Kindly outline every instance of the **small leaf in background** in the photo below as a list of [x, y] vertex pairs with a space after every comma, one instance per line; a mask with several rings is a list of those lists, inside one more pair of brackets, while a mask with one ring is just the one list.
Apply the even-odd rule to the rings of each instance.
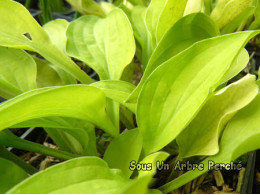
[[216, 23], [220, 30], [222, 28], [236, 18], [241, 13], [251, 4], [253, 0], [231, 0], [233, 1], [227, 0], [219, 0], [217, 3], [216, 7], [213, 10], [211, 14], [211, 17]]
[[64, 70], [83, 83], [89, 84], [93, 80], [83, 71], [68, 57], [53, 44], [52, 43], [48, 35], [44, 30], [31, 15], [28, 10], [19, 3], [14, 1], [8, 0], [0, 0], [0, 27], [1, 25], [0, 34], [0, 45], [2, 46], [11, 47], [33, 51], [37, 52], [54, 65], [59, 67]]
[[92, 84], [91, 85], [96, 87], [100, 89], [104, 92], [107, 97], [120, 103], [126, 107], [134, 113], [135, 113], [135, 111], [136, 103], [127, 103], [125, 102], [129, 96], [135, 88], [136, 87], [132, 84], [124, 81], [110, 80], [107, 80], [103, 81], [99, 81]]
[[131, 160], [132, 161], [138, 161], [141, 152], [142, 146], [142, 138], [141, 134], [138, 129], [132, 129], [134, 130], [129, 130], [124, 133], [121, 134], [110, 143], [104, 155], [104, 160], [108, 163], [109, 167], [114, 168], [121, 169], [124, 174], [128, 177], [130, 177], [132, 173], [133, 172], [129, 169]]
[[67, 27], [68, 29], [69, 22], [63, 19], [55, 19], [57, 20], [53, 20], [44, 25], [43, 28], [47, 33], [49, 36], [53, 44], [55, 44], [62, 52], [66, 54], [66, 44], [67, 40], [66, 33]]
[[106, 15], [104, 11], [94, 0], [65, 0], [69, 3], [79, 12], [84, 15], [95, 15], [101, 17], [105, 17]]
[[147, 5], [149, 2], [149, 0], [127, 0], [134, 5], [138, 5], [136, 6], [140, 5], [147, 6]]
[[7, 129], [3, 131], [0, 131], [0, 145], [8, 147], [11, 147], [16, 148], [22, 150], [29, 151], [46, 155], [47, 156], [51, 156], [55, 157], [59, 159], [66, 160], [78, 157], [78, 155], [69, 153], [64, 151], [57, 150], [43, 145], [26, 140], [16, 136], [10, 131]]
[[50, 65], [49, 63], [39, 58], [35, 57], [34, 58], [35, 63], [36, 61], [37, 67], [37, 80], [36, 78], [37, 84], [37, 88], [47, 87], [52, 86], [59, 86], [63, 84], [63, 83], [58, 74]]
[[28, 175], [23, 169], [12, 162], [8, 160], [1, 158], [0, 159], [0, 193], [3, 194], [5, 193], [11, 188], [28, 177]]
[[152, 45], [148, 44], [149, 38], [151, 36], [148, 32], [145, 21], [145, 19], [147, 7], [143, 6], [136, 6], [130, 11], [129, 18], [129, 19], [132, 25], [134, 33], [134, 35], [138, 44], [137, 45], [137, 49], [136, 54], [138, 58], [139, 58], [143, 65], [145, 67], [148, 61], [152, 51]]
[[152, 40], [150, 42], [153, 46], [154, 49], [161, 39], [165, 34], [179, 19], [183, 17], [184, 11], [186, 6], [187, 0], [152, 0], [147, 10], [146, 17], [146, 25], [152, 36]]
[[0, 146], [0, 157], [10, 161], [14, 163], [18, 166], [20, 167], [29, 174], [33, 174], [37, 172], [39, 171], [34, 167], [21, 159], [21, 158], [17, 156], [13, 153], [7, 150], [4, 146]]
[[[95, 193], [99, 194], [108, 193], [114, 194], [127, 192], [130, 193], [146, 193], [148, 186], [149, 178], [144, 180], [132, 180], [125, 178], [119, 170], [115, 170], [109, 169], [108, 165], [102, 159], [95, 157], [83, 157], [64, 162], [49, 168], [39, 173], [34, 175], [22, 183], [19, 184], [10, 190], [8, 193], [51, 193], [55, 194], [64, 193], [79, 193], [90, 194]], [[136, 186], [136, 184], [145, 184], [141, 185]]]
[[254, 20], [250, 26], [249, 25], [249, 30], [256, 30], [260, 28], [260, 1], [257, 1], [257, 3], [254, 14]]
[[185, 8], [184, 15], [185, 16], [190, 14], [199, 12], [203, 11], [204, 4], [204, 0], [188, 0], [188, 1]]
[[244, 107], [248, 104], [254, 99], [258, 92], [258, 87], [255, 83], [255, 76], [251, 75], [248, 75], [236, 82], [231, 84], [218, 92], [207, 100], [206, 104], [202, 108], [200, 111], [192, 121], [181, 133], [177, 138], [177, 142], [179, 147], [179, 154], [181, 158], [185, 158], [198, 155], [212, 155], [216, 154], [219, 150], [219, 146], [218, 141], [223, 128], [227, 123], [235, 114], [239, 110]]
[[0, 47], [0, 96], [1, 96], [7, 99], [11, 98], [22, 93], [23, 92], [31, 90], [36, 88], [36, 65], [32, 57], [28, 54], [22, 50], [10, 48]]
[[56, 66], [54, 66], [50, 63], [42, 59], [35, 57], [33, 57], [33, 58], [37, 65], [37, 87], [39, 88], [43, 87], [56, 86], [72, 84], [76, 84], [77, 82], [72, 76], [60, 68]]
[[246, 21], [251, 17], [253, 16], [256, 11], [256, 7], [251, 5], [246, 8], [234, 19], [226, 25], [221, 29], [221, 34], [226, 34], [231, 33], [235, 31], [240, 31], [244, 29], [238, 29], [241, 28], [240, 25], [243, 25], [244, 21]]
[[125, 103], [125, 101], [135, 87], [133, 84], [124, 81], [116, 80], [106, 80], [102, 81], [96, 82], [92, 84], [91, 85], [99, 88], [104, 92], [108, 99], [107, 100], [107, 110], [108, 114], [114, 123], [117, 127], [119, 130], [119, 103], [121, 104], [130, 110], [135, 113], [136, 108], [136, 104], [134, 103]]
[[107, 115], [105, 111], [106, 102], [106, 98], [103, 92], [98, 88], [86, 85], [70, 85], [68, 86], [43, 88], [31, 91], [23, 94], [1, 104], [0, 105], [0, 115], [1, 119], [0, 124], [0, 130], [28, 120], [37, 118], [55, 116], [69, 117], [87, 121], [98, 126], [103, 129], [108, 133], [114, 136], [118, 134], [110, 120]]
[[225, 74], [231, 65], [233, 61], [248, 41], [259, 32], [241, 32], [223, 36], [220, 36], [202, 41], [195, 44], [190, 48], [170, 59], [155, 70], [144, 85], [140, 94], [137, 105], [137, 122], [144, 139], [144, 149], [146, 154], [157, 151], [165, 146], [173, 140], [189, 123], [195, 116], [205, 102], [209, 94], [211, 94], [220, 83], [221, 79]]
[[93, 125], [85, 121], [73, 118], [61, 117], [43, 117], [45, 118], [40, 118], [28, 120], [12, 126], [12, 128], [18, 128], [39, 127], [43, 127], [54, 141], [62, 150], [75, 153], [88, 155], [93, 156], [97, 155], [96, 146], [95, 129]]
[[[91, 124], [86, 124], [81, 128], [77, 129], [71, 128], [45, 128], [45, 129], [48, 134], [62, 150], [70, 152], [75, 154], [79, 154], [84, 155], [93, 156], [97, 155], [96, 146], [95, 127]], [[73, 119], [65, 119], [69, 122], [74, 122]], [[79, 123], [83, 123], [83, 121], [79, 121]]]
[[131, 95], [127, 101], [134, 101], [137, 97], [143, 85], [152, 72], [160, 65], [176, 55], [189, 47], [193, 44], [204, 39], [214, 37], [220, 34], [218, 29], [214, 22], [210, 18], [204, 14], [200, 13], [196, 14], [196, 13], [184, 17], [177, 22], [165, 35], [160, 42], [154, 51], [150, 59], [140, 82], [135, 90]]
[[135, 43], [134, 39], [133, 32], [131, 25], [127, 17], [122, 10], [118, 9], [113, 9], [105, 19], [101, 19], [95, 16], [85, 16], [78, 19], [70, 23], [67, 32], [67, 36], [68, 40], [67, 45], [67, 53], [73, 57], [79, 59], [95, 70], [98, 74], [101, 80], [106, 80], [110, 79], [119, 80], [125, 68], [132, 60], [134, 56], [135, 50]]

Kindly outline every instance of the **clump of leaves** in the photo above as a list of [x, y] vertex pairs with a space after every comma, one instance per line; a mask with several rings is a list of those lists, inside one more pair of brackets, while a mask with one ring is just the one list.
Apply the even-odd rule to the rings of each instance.
[[[245, 68], [249, 59], [248, 53], [244, 48], [248, 41], [259, 33], [259, 31], [246, 31], [221, 35], [219, 20], [213, 20], [217, 10], [212, 12], [212, 17], [202, 13], [196, 13], [200, 6], [192, 10], [191, 1], [163, 0], [152, 0], [147, 8], [144, 0], [142, 6], [138, 5], [130, 9], [123, 4], [118, 7], [110, 6], [103, 14], [97, 4], [93, 5], [98, 14], [83, 16], [70, 23], [63, 20], [52, 21], [41, 27], [23, 6], [11, 0], [0, 0], [0, 6], [0, 95], [8, 100], [0, 105], [0, 145], [13, 147], [52, 156], [66, 161], [34, 174], [36, 170], [0, 146], [0, 165], [5, 174], [0, 174], [1, 180], [12, 181], [3, 183], [2, 193], [155, 193], [163, 192], [167, 193], [189, 182], [207, 171], [209, 160], [219, 163], [227, 163], [250, 151], [260, 148], [259, 140], [260, 132], [258, 127], [260, 104], [258, 83], [255, 76], [249, 74], [232, 83], [228, 82]], [[202, 163], [206, 166], [203, 171], [190, 171], [171, 181], [171, 175], [168, 182], [155, 189], [156, 162], [165, 160], [177, 151], [170, 152], [166, 146], [178, 143], [177, 160], [184, 161], [193, 156], [205, 157]], [[21, 139], [12, 134], [7, 128], [16, 128], [33, 127], [43, 127], [61, 150], [52, 149], [42, 145]], [[132, 84], [133, 68], [136, 62], [134, 56], [138, 57], [143, 69], [143, 76], [137, 87]], [[86, 66], [91, 68], [99, 75], [99, 80], [95, 81], [83, 71]], [[139, 163], [139, 169], [131, 168], [131, 162]], [[83, 64], [83, 69], [76, 64], [76, 60]], [[84, 11], [89, 15], [95, 12]], [[89, 1], [76, 1], [81, 3]]]

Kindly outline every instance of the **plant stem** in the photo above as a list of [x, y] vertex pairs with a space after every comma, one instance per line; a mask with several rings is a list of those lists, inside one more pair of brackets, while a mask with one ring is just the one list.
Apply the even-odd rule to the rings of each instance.
[[41, 16], [42, 20], [42, 24], [44, 24], [52, 20], [52, 17], [51, 8], [49, 4], [49, 0], [40, 0], [40, 6], [42, 13], [42, 18]]
[[9, 160], [13, 162], [22, 168], [28, 173], [32, 175], [33, 174], [37, 172], [38, 170], [29, 164], [25, 162], [21, 159], [12, 153], [7, 150], [6, 149], [5, 147], [1, 146], [0, 147], [0, 157], [4, 158], [5, 159]]
[[35, 143], [25, 140], [19, 138], [14, 135], [9, 131], [4, 131], [0, 132], [0, 144], [5, 146], [17, 148], [23, 150], [30, 151], [42, 154], [49, 156], [52, 156], [58, 158], [58, 159], [67, 160], [77, 157], [79, 157], [79, 155], [78, 155], [63, 151], [61, 151], [44, 146], [40, 144]]
[[25, 5], [26, 8], [29, 9], [31, 4], [31, 1], [33, 0], [26, 0]]

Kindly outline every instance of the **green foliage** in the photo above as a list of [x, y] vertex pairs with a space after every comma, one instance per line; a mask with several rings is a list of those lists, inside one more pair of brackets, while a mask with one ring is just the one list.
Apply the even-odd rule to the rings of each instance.
[[0, 158], [0, 181], [1, 179], [0, 186], [0, 193], [3, 194], [9, 190], [11, 188], [28, 177], [27, 173], [21, 168], [12, 162], [2, 158]]
[[103, 9], [93, 0], [67, 0], [67, 2], [71, 4], [76, 10], [82, 14], [95, 15], [100, 17], [104, 17], [105, 15], [105, 13]]
[[[121, 169], [124, 174], [128, 177], [130, 177], [132, 173], [132, 172], [129, 168], [129, 162], [134, 161], [138, 161], [141, 152], [142, 146], [142, 138], [140, 133], [138, 129], [133, 129], [135, 130], [128, 131], [124, 133], [123, 133], [112, 141], [108, 147], [104, 155], [104, 159], [112, 169], [113, 168]], [[128, 144], [131, 143], [131, 145]]]
[[260, 96], [258, 95], [251, 103], [236, 114], [226, 127], [220, 142], [220, 149], [219, 153], [213, 156], [209, 157], [202, 162], [205, 166], [203, 171], [196, 170], [192, 170], [184, 174], [176, 179], [165, 185], [160, 188], [163, 192], [169, 192], [175, 189], [196, 178], [209, 170], [208, 165], [209, 160], [213, 161], [216, 163], [229, 163], [245, 153], [259, 148], [259, 139], [260, 137], [258, 121], [260, 116], [259, 113], [259, 109], [254, 109], [259, 106], [260, 100]]
[[10, 48], [0, 47], [0, 95], [6, 99], [11, 98], [22, 93], [36, 88], [36, 64], [31, 56], [29, 55], [24, 51], [18, 49], [14, 49]]
[[[74, 118], [87, 121], [95, 124], [105, 130], [111, 135], [116, 136], [119, 132], [116, 132], [114, 127], [107, 115], [105, 111], [105, 97], [104, 93], [100, 90], [94, 87], [83, 85], [71, 85], [69, 86], [44, 88], [30, 91], [1, 104], [0, 112], [1, 117], [0, 128], [2, 130], [6, 128], [31, 119], [35, 119], [43, 117], [58, 116]], [[44, 100], [48, 97], [48, 101]], [[67, 94], [71, 94], [68, 96]], [[88, 99], [88, 101], [84, 100]], [[34, 105], [38, 105], [37, 107]]]
[[[255, 37], [260, 31], [250, 31], [234, 32], [246, 29], [259, 29], [259, 0], [219, 0], [215, 6], [213, 0], [154, 0], [150, 2], [146, 0], [113, 1], [112, 3], [97, 3], [92, 0], [67, 0], [77, 11], [84, 15], [71, 22], [59, 19], [48, 22], [42, 28], [21, 4], [10, 0], [0, 0], [0, 96], [8, 100], [0, 104], [0, 170], [8, 170], [0, 174], [0, 193], [19, 193], [168, 193], [189, 182], [207, 171], [209, 159], [220, 163], [228, 163], [247, 152], [260, 148], [259, 140], [260, 136], [259, 124], [260, 110], [259, 83], [252, 74], [239, 74], [247, 66], [249, 59], [248, 53], [244, 48], [251, 38]], [[165, 160], [172, 164], [177, 159], [181, 161], [193, 160], [196, 155], [205, 166], [204, 171], [189, 171], [171, 181], [174, 169], [171, 174], [157, 173], [157, 163]], [[39, 171], [12, 153], [7, 151], [6, 146], [54, 157], [65, 161], [44, 170]], [[55, 149], [17, 137], [9, 128], [42, 127], [59, 148]], [[131, 161], [136, 165], [132, 170]], [[45, 22], [51, 19], [46, 15]], [[162, 176], [166, 179], [161, 181]]]
[[37, 52], [44, 57], [50, 62], [56, 66], [57, 66], [69, 73], [77, 79], [83, 83], [90, 83], [93, 81], [68, 57], [61, 52], [56, 46], [52, 44], [50, 39], [46, 32], [42, 28], [33, 18], [27, 10], [20, 4], [10, 0], [0, 0], [0, 11], [2, 15], [0, 19], [0, 24], [1, 28], [0, 33], [0, 45], [3, 46], [24, 49]]
[[212, 12], [211, 14], [211, 18], [215, 21], [219, 28], [222, 28], [237, 17], [242, 11], [252, 3], [252, 0], [231, 0], [233, 1], [225, 0], [219, 0], [216, 6]]
[[[98, 73], [101, 80], [105, 80], [110, 79], [119, 80], [122, 74], [125, 67], [131, 62], [134, 55], [135, 49], [135, 45], [133, 36], [133, 32], [130, 24], [126, 16], [121, 9], [114, 9], [105, 19], [101, 19], [95, 16], [85, 16], [78, 19], [72, 22], [69, 26], [67, 32], [68, 41], [67, 42], [67, 51], [69, 55], [76, 58], [81, 60], [94, 69]], [[120, 23], [120, 29], [118, 26]]]
[[225, 125], [235, 114], [238, 110], [244, 107], [248, 104], [254, 99], [258, 92], [258, 88], [255, 82], [255, 76], [250, 75], [243, 78], [237, 82], [229, 85], [209, 98], [207, 102], [185, 130], [177, 137], [177, 142], [180, 149], [180, 155], [183, 159], [191, 156], [202, 155], [213, 155], [219, 152], [218, 140], [220, 135]]
[[[28, 179], [24, 182], [17, 186], [11, 189], [8, 193], [53, 193], [57, 194], [62, 193], [117, 193], [134, 193], [136, 189], [139, 193], [145, 193], [147, 190], [147, 185], [148, 183], [146, 178], [142, 178], [139, 180], [142, 185], [135, 185], [136, 181], [133, 181], [123, 176], [120, 171], [111, 169], [110, 170], [106, 162], [96, 157], [82, 157], [84, 158], [79, 158], [68, 161], [52, 167], [40, 173], [35, 175]], [[56, 182], [58, 181], [64, 181], [62, 182]], [[55, 183], [55, 185], [51, 184]]]
[[256, 34], [255, 32], [242, 32], [213, 38], [198, 42], [188, 49], [182, 52], [164, 63], [153, 72], [144, 85], [138, 99], [137, 112], [137, 120], [138, 126], [143, 135], [144, 141], [144, 149], [147, 154], [157, 151], [172, 141], [191, 121], [205, 102], [220, 83], [222, 77], [226, 73], [232, 62], [244, 46], [246, 42]]
[[61, 19], [57, 19], [50, 22], [49, 22], [43, 26], [44, 30], [46, 31], [50, 38], [53, 44], [55, 44], [59, 49], [65, 53], [66, 53], [66, 46], [67, 40], [66, 33], [69, 23], [65, 20]]
[[135, 101], [143, 85], [152, 72], [160, 65], [179, 53], [189, 47], [193, 44], [201, 40], [219, 35], [219, 32], [214, 22], [207, 16], [203, 14], [191, 14], [179, 20], [166, 34], [156, 48], [153, 53], [149, 61], [141, 80], [139, 84], [135, 90], [131, 95], [127, 101]]

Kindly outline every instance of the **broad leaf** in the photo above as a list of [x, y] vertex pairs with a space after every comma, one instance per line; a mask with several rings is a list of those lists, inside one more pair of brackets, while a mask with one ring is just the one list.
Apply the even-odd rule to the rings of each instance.
[[106, 98], [101, 90], [91, 86], [83, 85], [69, 85], [71, 86], [57, 87], [43, 88], [35, 90], [25, 93], [10, 100], [1, 104], [0, 105], [0, 116], [2, 120], [0, 122], [0, 129], [2, 130], [6, 128], [25, 121], [32, 119], [44, 117], [56, 116], [69, 117], [84, 120], [92, 123], [98, 126], [103, 129], [108, 133], [114, 136], [118, 134], [115, 130], [113, 125], [105, 112]]
[[185, 158], [197, 155], [214, 155], [219, 151], [219, 147], [218, 140], [224, 126], [235, 114], [238, 110], [242, 108], [248, 104], [254, 99], [258, 92], [258, 87], [255, 83], [255, 76], [249, 75], [219, 91], [213, 96], [209, 98], [209, 99], [200, 111], [192, 121], [177, 138], [177, 142], [179, 147], [179, 153], [180, 157]]
[[143, 87], [138, 100], [137, 111], [137, 120], [138, 126], [144, 138], [144, 149], [147, 154], [156, 151], [160, 149], [172, 141], [189, 123], [205, 102], [208, 95], [212, 93], [221, 81], [222, 78], [234, 60], [249, 39], [256, 35], [259, 32], [241, 32], [205, 40], [197, 43], [188, 49], [164, 63], [153, 72]]
[[160, 189], [165, 193], [169, 192], [176, 189], [203, 174], [209, 170], [208, 163], [210, 161], [217, 163], [229, 163], [237, 158], [243, 154], [260, 148], [260, 141], [259, 143], [260, 135], [259, 127], [260, 115], [260, 95], [258, 95], [250, 104], [238, 112], [232, 119], [228, 124], [224, 131], [220, 144], [220, 152], [214, 156], [208, 158], [202, 162], [204, 165], [204, 171], [194, 170], [190, 171], [182, 175], [176, 179], [161, 187]]
[[133, 33], [130, 22], [129, 22], [127, 17], [122, 10], [118, 9], [113, 9], [105, 19], [101, 19], [95, 16], [87, 16], [81, 17], [70, 24], [67, 31], [68, 42], [67, 43], [67, 53], [73, 57], [79, 59], [95, 70], [98, 74], [101, 80], [112, 79], [119, 80], [122, 74], [124, 69], [132, 60], [134, 56], [135, 50], [135, 45]]
[[104, 155], [104, 160], [108, 163], [109, 167], [114, 168], [121, 169], [124, 174], [128, 177], [130, 177], [132, 173], [132, 172], [129, 168], [131, 160], [132, 161], [138, 161], [141, 152], [142, 146], [142, 138], [141, 134], [138, 129], [133, 129], [135, 130], [129, 130], [126, 132], [121, 134], [110, 143]]
[[0, 0], [0, 15], [1, 13], [0, 22], [0, 27], [1, 25], [0, 34], [0, 45], [9, 47], [20, 48], [36, 52], [43, 56], [47, 60], [69, 73], [83, 83], [91, 83], [92, 79], [83, 71], [68, 57], [53, 44], [47, 34], [43, 29], [31, 15], [26, 8], [21, 5], [21, 4], [11, 0]]
[[30, 55], [23, 51], [22, 50], [2, 47], [0, 47], [0, 96], [4, 97], [4, 98], [8, 99], [17, 95], [18, 95], [23, 92], [31, 90], [36, 88], [36, 65], [33, 59]]
[[21, 168], [12, 162], [8, 160], [1, 158], [0, 159], [0, 193], [3, 194], [5, 193], [11, 188], [28, 177], [28, 174]]
[[39, 173], [34, 175], [25, 181], [21, 183], [9, 191], [9, 193], [52, 193], [56, 194], [63, 193], [83, 193], [87, 194], [98, 193], [98, 194], [109, 193], [113, 194], [116, 193], [122, 193], [126, 192], [131, 193], [135, 192], [138, 188], [137, 193], [145, 193], [147, 189], [148, 182], [144, 185], [134, 188], [136, 183], [143, 184], [142, 179], [137, 182], [128, 179], [122, 176], [121, 172], [117, 170], [111, 170], [105, 162], [99, 158], [95, 157], [85, 157], [83, 158], [79, 158], [61, 163], [45, 170]]
[[251, 4], [253, 0], [219, 0], [217, 3], [216, 7], [214, 9], [211, 14], [211, 17], [216, 23], [219, 28], [220, 29], [235, 19], [241, 13]]
[[146, 68], [143, 76], [138, 86], [133, 93], [129, 98], [129, 101], [135, 101], [143, 85], [149, 76], [157, 67], [171, 58], [189, 47], [196, 42], [205, 39], [219, 35], [219, 32], [214, 22], [207, 16], [203, 14], [199, 13], [200, 14], [192, 14], [182, 18], [168, 31], [156, 48], [153, 53], [150, 59]]

